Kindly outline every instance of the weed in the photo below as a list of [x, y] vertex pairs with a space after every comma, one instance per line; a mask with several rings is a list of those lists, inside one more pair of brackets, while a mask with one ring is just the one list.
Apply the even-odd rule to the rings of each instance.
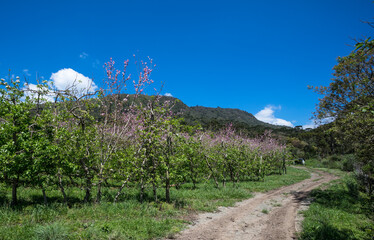
[[63, 225], [60, 223], [56, 222], [48, 225], [40, 225], [35, 228], [35, 235], [34, 239], [37, 240], [64, 240], [69, 238], [69, 236], [68, 229]]
[[305, 219], [303, 223], [303, 229], [299, 239], [372, 239], [374, 228], [374, 224], [371, 213], [370, 200], [365, 194], [358, 192], [357, 187], [352, 176], [347, 176], [338, 182], [336, 181], [325, 190], [319, 189], [312, 191], [313, 202], [308, 210], [304, 212]]

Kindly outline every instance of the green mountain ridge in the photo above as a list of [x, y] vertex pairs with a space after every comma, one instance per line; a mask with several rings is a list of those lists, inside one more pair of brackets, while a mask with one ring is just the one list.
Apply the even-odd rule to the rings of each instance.
[[[168, 96], [160, 96], [160, 103], [162, 104], [169, 100], [171, 107], [171, 111], [177, 116], [183, 118], [183, 124], [188, 125], [200, 125], [205, 129], [215, 131], [222, 129], [228, 124], [232, 123], [235, 129], [243, 133], [254, 136], [262, 133], [266, 130], [271, 130], [275, 132], [287, 135], [295, 130], [293, 128], [285, 126], [274, 125], [260, 121], [254, 117], [254, 115], [243, 110], [232, 108], [224, 108], [216, 107], [218, 108], [199, 106], [188, 107], [184, 102], [177, 98]], [[128, 98], [128, 105], [134, 101], [144, 104], [156, 96], [146, 95], [138, 95], [135, 99], [133, 95], [121, 94], [121, 98]]]
[[236, 128], [241, 130], [245, 129], [249, 131], [257, 130], [258, 131], [262, 131], [267, 129], [278, 130], [289, 130], [293, 128], [284, 126], [274, 125], [267, 123], [261, 121], [254, 117], [254, 115], [243, 110], [232, 108], [224, 108], [216, 107], [218, 108], [199, 106], [195, 106], [189, 107], [179, 99], [173, 97], [163, 96], [161, 98], [161, 102], [167, 101], [171, 101], [173, 105], [172, 110], [175, 114], [179, 114], [182, 118], [183, 117], [186, 124], [192, 125], [195, 123], [200, 123], [203, 127], [208, 129], [215, 130], [219, 129], [223, 127], [229, 123], [233, 123]]

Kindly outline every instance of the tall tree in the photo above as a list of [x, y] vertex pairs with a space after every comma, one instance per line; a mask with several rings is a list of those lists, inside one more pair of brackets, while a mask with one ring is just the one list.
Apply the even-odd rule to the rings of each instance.
[[31, 158], [31, 151], [30, 144], [32, 144], [30, 127], [31, 127], [33, 120], [31, 112], [33, 105], [30, 97], [25, 97], [25, 93], [19, 78], [14, 79], [9, 75], [8, 80], [2, 79], [0, 81], [0, 178], [8, 184], [12, 186], [12, 206], [17, 205], [17, 189], [19, 186], [21, 180], [29, 171], [32, 165]]
[[374, 150], [373, 146], [374, 138], [374, 55], [373, 40], [368, 39], [357, 44], [355, 50], [347, 56], [338, 58], [338, 63], [334, 68], [333, 78], [329, 86], [325, 87], [316, 87], [315, 91], [325, 96], [320, 101], [315, 116], [319, 119], [324, 119], [329, 118], [334, 121], [332, 130], [339, 133], [339, 136], [342, 136], [340, 140], [346, 144], [353, 147], [358, 159], [357, 168], [361, 174], [363, 182], [368, 192], [371, 194], [373, 190], [374, 176]]

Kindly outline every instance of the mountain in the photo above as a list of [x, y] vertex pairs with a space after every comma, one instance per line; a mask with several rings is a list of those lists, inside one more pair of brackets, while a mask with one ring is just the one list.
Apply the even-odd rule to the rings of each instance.
[[[289, 127], [274, 125], [260, 121], [253, 116], [253, 114], [247, 112], [239, 109], [223, 108], [217, 107], [217, 108], [198, 106], [190, 107], [177, 98], [166, 96], [162, 96], [160, 99], [161, 104], [168, 100], [171, 104], [171, 109], [174, 114], [183, 118], [182, 123], [186, 125], [200, 125], [205, 129], [215, 131], [224, 128], [227, 124], [232, 123], [236, 129], [248, 135], [257, 135], [262, 133], [266, 130], [271, 130], [275, 133], [279, 133], [281, 135], [288, 135], [294, 131], [294, 129]], [[155, 96], [143, 95], [139, 95], [135, 100], [134, 95], [123, 94], [120, 98], [127, 98], [128, 100], [126, 106], [130, 105], [134, 101], [145, 104]]]
[[193, 125], [199, 123], [203, 128], [212, 130], [216, 130], [220, 129], [229, 123], [233, 123], [235, 128], [239, 130], [244, 131], [248, 133], [258, 133], [262, 132], [267, 129], [270, 129], [276, 132], [285, 132], [292, 131], [292, 128], [284, 126], [273, 125], [268, 123], [263, 122], [255, 118], [252, 114], [245, 111], [239, 109], [223, 108], [217, 107], [217, 108], [198, 106], [189, 107], [180, 100], [176, 98], [163, 96], [161, 99], [161, 102], [167, 101], [171, 101], [173, 104], [172, 111], [176, 114], [180, 115], [184, 119], [184, 123], [189, 125]]

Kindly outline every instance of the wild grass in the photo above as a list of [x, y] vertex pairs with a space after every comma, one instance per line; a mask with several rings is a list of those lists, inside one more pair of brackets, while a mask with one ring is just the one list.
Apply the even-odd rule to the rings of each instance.
[[178, 189], [173, 188], [171, 192], [171, 203], [165, 203], [164, 194], [162, 188], [158, 192], [159, 203], [153, 202], [152, 190], [148, 189], [146, 199], [143, 203], [139, 202], [139, 191], [134, 187], [130, 187], [125, 190], [118, 203], [113, 203], [116, 189], [106, 188], [103, 192], [103, 201], [99, 204], [81, 204], [82, 195], [80, 189], [69, 188], [67, 193], [70, 200], [73, 204], [69, 206], [63, 204], [60, 192], [56, 189], [47, 189], [49, 205], [44, 205], [41, 190], [25, 187], [19, 187], [19, 208], [10, 208], [10, 189], [4, 186], [0, 186], [0, 240], [31, 239], [156, 239], [168, 236], [171, 237], [185, 227], [188, 222], [188, 216], [201, 211], [214, 211], [220, 206], [232, 206], [235, 202], [252, 197], [252, 192], [266, 191], [298, 182], [309, 177], [309, 172], [289, 167], [287, 175], [273, 175], [265, 177], [265, 181], [251, 182], [227, 183], [226, 187], [216, 188], [212, 182], [200, 183], [195, 190], [192, 184], [186, 183]]
[[299, 238], [303, 240], [324, 239], [345, 239], [349, 240], [358, 239], [373, 239], [374, 234], [373, 201], [365, 194], [358, 190], [358, 186], [353, 176], [346, 174], [341, 179], [331, 182], [328, 188], [324, 190], [320, 189], [314, 190], [311, 195], [314, 199], [309, 209], [304, 212], [303, 230]]
[[262, 211], [261, 212], [265, 214], [268, 214], [269, 212], [269, 210], [267, 209], [262, 209]]
[[306, 166], [309, 167], [318, 168], [339, 169], [345, 171], [353, 171], [354, 167], [355, 157], [353, 154], [346, 154], [344, 155], [332, 155], [325, 158], [315, 158], [307, 159], [306, 162]]

